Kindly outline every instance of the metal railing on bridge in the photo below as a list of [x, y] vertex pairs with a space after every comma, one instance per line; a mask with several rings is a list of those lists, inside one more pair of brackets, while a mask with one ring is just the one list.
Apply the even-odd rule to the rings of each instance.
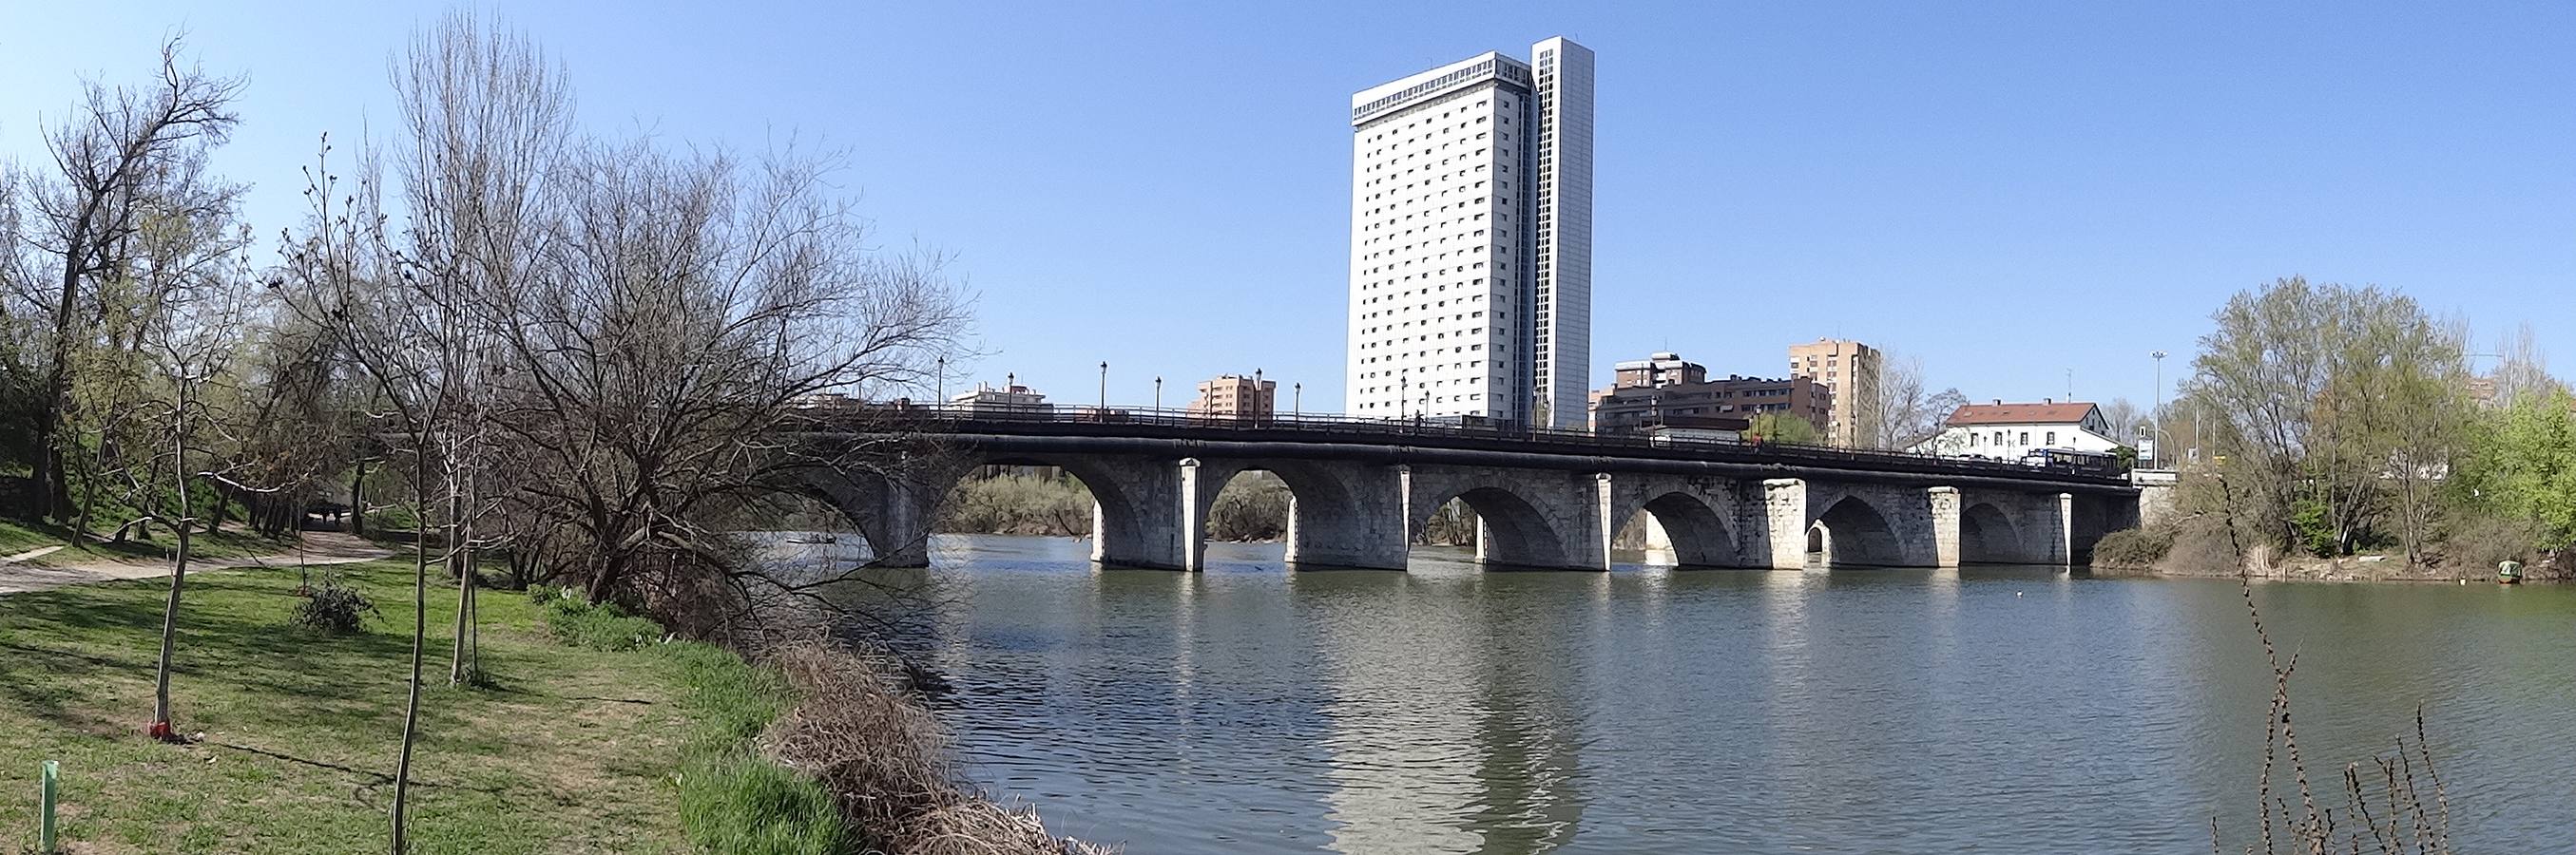
[[1700, 452], [1719, 459], [1860, 468], [1926, 469], [2019, 478], [2062, 477], [2113, 481], [2125, 477], [2118, 467], [2107, 462], [2023, 461], [1799, 444], [1659, 431], [1596, 431], [1586, 428], [1556, 428], [1474, 417], [1440, 416], [1381, 419], [1321, 413], [1223, 415], [1184, 409], [1082, 405], [927, 404], [904, 401], [871, 404], [837, 399], [807, 405], [825, 420], [835, 411], [877, 419], [944, 423], [949, 431], [974, 425], [1011, 426], [1060, 425], [1074, 432], [1097, 433], [1103, 427], [1153, 428], [1206, 438], [1290, 434], [1313, 441], [1346, 440], [1475, 440], [1517, 443], [1552, 450], [1590, 452]]

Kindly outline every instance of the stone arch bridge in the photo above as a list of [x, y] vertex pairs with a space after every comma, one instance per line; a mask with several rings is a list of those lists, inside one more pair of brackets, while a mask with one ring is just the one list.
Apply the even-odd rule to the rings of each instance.
[[[882, 473], [811, 468], [804, 475], [811, 492], [841, 510], [869, 542], [879, 566], [923, 566], [937, 505], [970, 471], [993, 464], [1056, 466], [1084, 482], [1096, 500], [1092, 557], [1105, 566], [1201, 570], [1207, 517], [1227, 480], [1254, 469], [1274, 473], [1292, 492], [1286, 559], [1296, 567], [1404, 569], [1410, 545], [1440, 506], [1460, 499], [1479, 515], [1478, 561], [1492, 568], [1608, 570], [1611, 538], [1639, 511], [1651, 516], [1682, 567], [1803, 568], [1812, 552], [1834, 565], [1948, 567], [1969, 563], [2066, 564], [2084, 559], [2104, 532], [2136, 525], [2138, 491], [2116, 472], [1818, 448], [1727, 443], [1664, 443], [1647, 438], [1311, 419], [1211, 420], [1110, 411], [1110, 416], [918, 416], [903, 428], [926, 436], [937, 450]], [[823, 430], [805, 438], [820, 443], [857, 441], [861, 433]]]

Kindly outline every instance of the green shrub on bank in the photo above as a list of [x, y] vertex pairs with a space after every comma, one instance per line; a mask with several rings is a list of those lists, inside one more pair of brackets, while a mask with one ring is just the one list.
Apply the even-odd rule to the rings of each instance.
[[538, 585], [529, 594], [542, 608], [549, 633], [566, 645], [598, 650], [650, 649], [676, 672], [683, 703], [695, 724], [682, 747], [678, 789], [680, 823], [699, 851], [751, 855], [838, 855], [852, 851], [844, 821], [830, 793], [814, 778], [770, 761], [758, 754], [755, 738], [789, 705], [789, 689], [776, 671], [751, 665], [727, 650], [700, 642], [657, 643], [666, 631], [651, 619], [631, 615], [613, 604], [592, 605], [573, 591]]
[[373, 602], [355, 589], [344, 584], [340, 573], [325, 574], [319, 586], [302, 592], [304, 596], [290, 615], [291, 623], [327, 633], [344, 634], [359, 631], [363, 614], [378, 613]]
[[691, 841], [705, 851], [751, 855], [839, 855], [850, 850], [840, 814], [830, 794], [814, 779], [752, 755], [746, 748], [698, 751], [684, 762], [679, 794], [682, 823]]
[[551, 596], [542, 600], [546, 627], [557, 640], [577, 647], [606, 651], [633, 650], [652, 645], [664, 637], [665, 632], [659, 624], [649, 619], [629, 614], [613, 603], [592, 604], [570, 591], [554, 590]]
[[2164, 558], [2173, 546], [2175, 533], [2170, 527], [2157, 527], [2114, 531], [2101, 538], [2094, 547], [2093, 557], [2094, 563], [2117, 566], [2143, 567], [2154, 564]]
[[852, 850], [839, 809], [828, 791], [812, 777], [771, 762], [755, 753], [755, 739], [788, 705], [788, 688], [774, 670], [752, 666], [730, 652], [705, 644], [684, 641], [663, 647], [678, 668], [687, 706], [698, 724], [684, 745], [679, 793], [682, 823], [692, 841], [705, 851], [757, 855], [836, 855]]

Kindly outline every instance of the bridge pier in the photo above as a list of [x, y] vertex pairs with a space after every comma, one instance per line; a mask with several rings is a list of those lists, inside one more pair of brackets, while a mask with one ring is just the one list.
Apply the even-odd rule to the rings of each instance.
[[909, 472], [894, 474], [866, 471], [840, 471], [816, 467], [800, 473], [808, 492], [839, 510], [867, 543], [871, 552], [868, 567], [926, 567], [929, 563], [929, 541], [938, 506], [956, 479], [943, 473]]
[[1954, 487], [1940, 486], [1926, 489], [1926, 502], [1929, 518], [1930, 537], [1935, 568], [1955, 568], [1961, 566], [1960, 491]]
[[1809, 530], [1814, 522], [1809, 513], [1806, 482], [1801, 479], [1767, 479], [1762, 482], [1763, 518], [1767, 535], [1769, 568], [1776, 570], [1799, 570], [1805, 568]]

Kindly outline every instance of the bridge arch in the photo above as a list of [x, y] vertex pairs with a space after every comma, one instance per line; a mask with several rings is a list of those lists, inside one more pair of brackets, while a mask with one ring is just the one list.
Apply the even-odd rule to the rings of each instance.
[[1629, 528], [1651, 523], [1661, 531], [1675, 566], [1686, 568], [1717, 568], [1749, 566], [1734, 524], [1729, 521], [1733, 508], [1723, 507], [1689, 491], [1673, 488], [1650, 497], [1630, 510], [1615, 505], [1611, 519], [1615, 523], [1624, 520]]
[[853, 471], [817, 466], [800, 471], [805, 491], [833, 505], [851, 522], [872, 552], [871, 563], [889, 566], [926, 566], [929, 535], [958, 485], [976, 470], [992, 466], [1053, 467], [1081, 483], [1093, 498], [1088, 525], [1094, 560], [1110, 566], [1180, 570], [1178, 481], [1172, 461], [1137, 455], [1056, 454], [1011, 451], [957, 453], [911, 463], [900, 472]]
[[1244, 472], [1265, 471], [1279, 478], [1289, 493], [1285, 559], [1291, 566], [1309, 568], [1403, 569], [1407, 560], [1397, 471], [1390, 467], [1358, 465], [1318, 460], [1255, 458], [1211, 458], [1197, 460], [1191, 495], [1191, 567], [1203, 566], [1208, 523], [1226, 486]]
[[2008, 514], [1992, 502], [1978, 502], [1961, 509], [1959, 519], [1959, 558], [1962, 563], [2020, 563], [2025, 560], [2027, 552], [2019, 529]]
[[1490, 567], [1607, 570], [1607, 537], [1603, 530], [1602, 487], [1598, 475], [1475, 467], [1410, 467], [1406, 485], [1406, 531], [1409, 536], [1423, 531], [1436, 511], [1454, 498], [1463, 502], [1479, 516], [1478, 559]]
[[1807, 531], [1811, 550], [1820, 553], [1826, 565], [1901, 566], [1905, 559], [1904, 546], [1885, 513], [1858, 495], [1845, 495], [1828, 506], [1825, 512], [1817, 516]]

